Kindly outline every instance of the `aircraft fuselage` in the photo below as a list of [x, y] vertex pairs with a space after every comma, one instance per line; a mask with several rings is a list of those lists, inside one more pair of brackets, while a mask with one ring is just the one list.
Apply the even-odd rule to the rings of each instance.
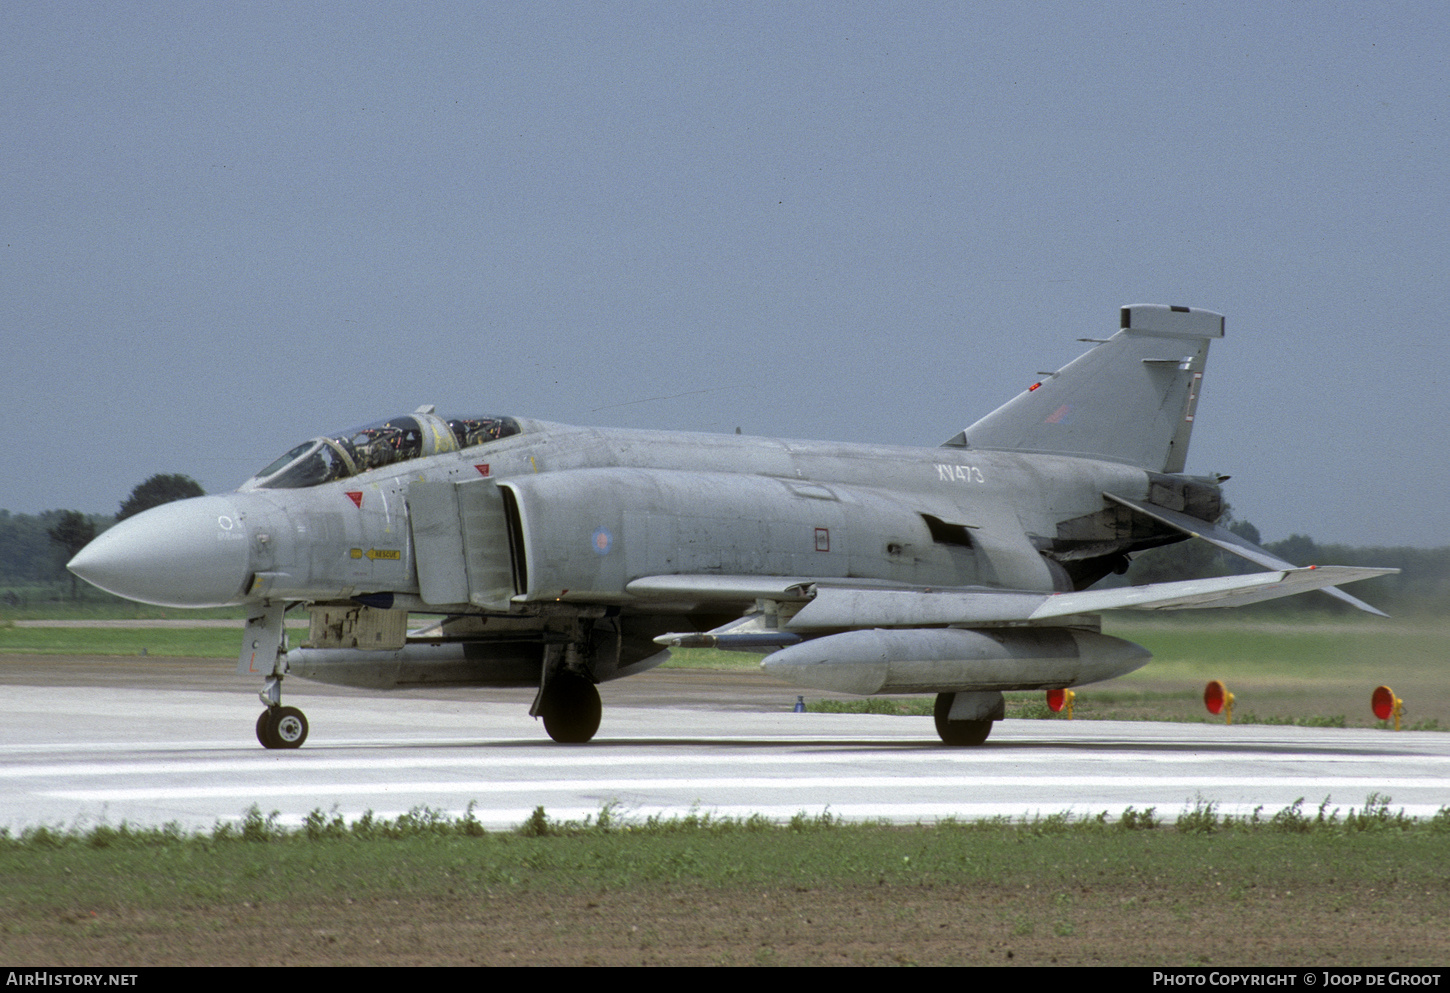
[[[161, 537], [168, 546], [195, 545], [198, 563], [211, 558], [207, 581], [173, 566], [145, 582], [134, 565], [127, 576], [143, 599], [171, 606], [210, 606], [270, 599], [318, 602], [389, 593], [416, 610], [461, 606], [467, 599], [433, 602], [421, 598], [410, 494], [419, 483], [508, 487], [521, 514], [523, 584], [510, 595], [521, 603], [554, 601], [632, 606], [628, 583], [641, 577], [670, 573], [840, 577], [911, 584], [978, 585], [1028, 590], [1073, 588], [1043, 551], [1064, 547], [1059, 525], [1103, 513], [1103, 491], [1145, 500], [1153, 475], [1135, 467], [1067, 456], [584, 428], [525, 421], [522, 433], [466, 450], [428, 457], [303, 489], [260, 489], [188, 500], [188, 515]], [[1098, 558], [1130, 545], [1105, 524], [1096, 535]], [[160, 511], [179, 518], [181, 504]]]

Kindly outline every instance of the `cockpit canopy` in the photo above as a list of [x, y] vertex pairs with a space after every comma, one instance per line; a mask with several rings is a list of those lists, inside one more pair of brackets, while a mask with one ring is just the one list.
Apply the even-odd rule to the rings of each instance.
[[242, 489], [298, 489], [347, 478], [369, 470], [422, 457], [469, 448], [519, 433], [519, 424], [511, 417], [474, 416], [444, 420], [428, 405], [410, 414], [368, 424], [348, 431], [316, 437], [289, 450], [242, 485]]

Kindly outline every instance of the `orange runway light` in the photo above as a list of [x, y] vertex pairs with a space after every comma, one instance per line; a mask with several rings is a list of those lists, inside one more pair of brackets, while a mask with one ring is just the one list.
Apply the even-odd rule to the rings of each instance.
[[1384, 684], [1373, 690], [1371, 704], [1373, 712], [1379, 720], [1386, 721], [1393, 717], [1396, 731], [1400, 730], [1403, 701], [1395, 695], [1392, 689]]
[[1046, 691], [1046, 700], [1048, 708], [1055, 713], [1059, 713], [1066, 709], [1068, 719], [1073, 719], [1073, 708], [1075, 697], [1074, 691], [1067, 689], [1052, 689]]
[[1231, 725], [1234, 697], [1222, 681], [1214, 680], [1207, 684], [1204, 693], [1204, 705], [1213, 716], [1222, 713], [1226, 714], [1226, 723]]

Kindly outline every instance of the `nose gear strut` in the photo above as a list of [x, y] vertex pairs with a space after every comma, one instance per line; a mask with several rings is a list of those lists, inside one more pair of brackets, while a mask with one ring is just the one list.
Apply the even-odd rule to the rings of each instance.
[[247, 618], [237, 672], [241, 675], [264, 675], [264, 684], [259, 696], [265, 708], [256, 722], [256, 735], [259, 742], [268, 749], [298, 748], [305, 742], [309, 731], [307, 719], [300, 709], [281, 706], [281, 687], [285, 671], [286, 634], [284, 624], [285, 604], [265, 601], [254, 616]]

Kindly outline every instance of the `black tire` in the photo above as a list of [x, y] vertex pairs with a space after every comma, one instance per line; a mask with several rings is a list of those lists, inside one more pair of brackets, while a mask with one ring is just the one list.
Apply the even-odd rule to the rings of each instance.
[[272, 709], [268, 708], [261, 713], [256, 723], [256, 736], [260, 744], [265, 748], [269, 749], [280, 748], [282, 744], [275, 738], [272, 728]]
[[259, 717], [256, 726], [257, 739], [267, 749], [297, 749], [305, 742], [309, 732], [309, 725], [303, 712], [293, 707], [267, 708]]
[[944, 744], [955, 746], [975, 746], [983, 744], [989, 736], [994, 723], [991, 719], [964, 721], [949, 721], [948, 717], [955, 695], [951, 693], [939, 693], [936, 698], [934, 709], [934, 720], [937, 731]]
[[576, 744], [589, 742], [597, 731], [602, 718], [602, 703], [595, 686], [582, 678], [561, 672], [552, 678], [547, 685], [540, 714], [548, 734], [555, 742]]

